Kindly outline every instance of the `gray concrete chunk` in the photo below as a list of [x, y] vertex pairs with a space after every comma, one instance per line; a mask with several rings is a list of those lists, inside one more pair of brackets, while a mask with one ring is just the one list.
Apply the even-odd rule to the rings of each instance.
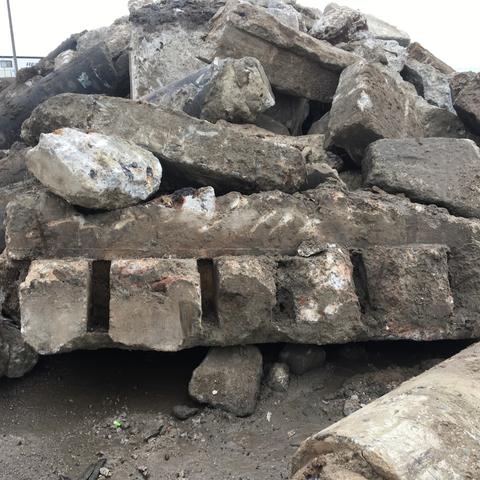
[[243, 123], [254, 122], [259, 114], [272, 107], [276, 102], [268, 80], [262, 67], [256, 58], [249, 57], [239, 59], [215, 59], [210, 65], [199, 70], [178, 81], [152, 93], [142, 98], [142, 100], [157, 105], [163, 105], [182, 110], [192, 116], [204, 119], [214, 123], [221, 119], [233, 122]]
[[259, 394], [263, 362], [261, 353], [256, 346], [241, 346], [237, 347], [212, 348], [202, 363], [194, 371], [189, 386], [190, 395], [198, 401], [212, 406], [221, 408], [238, 416], [248, 416], [254, 412]]
[[429, 138], [420, 140], [412, 139], [402, 139], [380, 140], [370, 145], [362, 167], [365, 186], [377, 186], [391, 193], [403, 193], [413, 200], [423, 203], [432, 203], [446, 208], [453, 214], [468, 217], [480, 217], [480, 149], [473, 141], [465, 139]]

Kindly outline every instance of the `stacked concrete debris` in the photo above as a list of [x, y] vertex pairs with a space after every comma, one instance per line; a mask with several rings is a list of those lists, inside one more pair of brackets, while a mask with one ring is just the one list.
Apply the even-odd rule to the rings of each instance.
[[[35, 364], [35, 352], [42, 354], [106, 347], [175, 351], [195, 346], [213, 347], [191, 380], [190, 393], [198, 400], [245, 416], [254, 410], [262, 378], [262, 357], [254, 343], [283, 342], [315, 346], [288, 348], [267, 376], [269, 385], [280, 390], [288, 388], [288, 372], [299, 373], [325, 360], [321, 345], [372, 340], [425, 340], [475, 338], [480, 335], [480, 151], [476, 144], [480, 130], [480, 76], [470, 73], [457, 73], [395, 27], [351, 9], [332, 4], [322, 12], [279, 0], [130, 0], [130, 16], [100, 30], [73, 35], [35, 67], [19, 73], [17, 81], [0, 92], [0, 148], [6, 149], [0, 162], [0, 215], [5, 218], [0, 269], [3, 316], [0, 331], [0, 374], [16, 376]], [[24, 342], [12, 325], [20, 326]]]

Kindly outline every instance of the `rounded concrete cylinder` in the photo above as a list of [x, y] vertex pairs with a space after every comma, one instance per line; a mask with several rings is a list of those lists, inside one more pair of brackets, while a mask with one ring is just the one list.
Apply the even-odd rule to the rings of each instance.
[[337, 479], [376, 480], [462, 480], [479, 478], [480, 464], [480, 343], [477, 343], [448, 360], [404, 383], [398, 388], [304, 441], [294, 456], [293, 465], [294, 480], [308, 478], [323, 480]]

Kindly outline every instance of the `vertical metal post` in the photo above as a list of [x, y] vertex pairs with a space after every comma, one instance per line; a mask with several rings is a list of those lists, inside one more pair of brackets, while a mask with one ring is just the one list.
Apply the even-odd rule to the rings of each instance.
[[18, 65], [16, 51], [14, 33], [12, 20], [10, 4], [10, 0], [6, 0], [7, 2], [7, 6], [9, 21], [11, 39], [13, 56], [15, 71], [15, 75], [17, 74], [18, 70]]

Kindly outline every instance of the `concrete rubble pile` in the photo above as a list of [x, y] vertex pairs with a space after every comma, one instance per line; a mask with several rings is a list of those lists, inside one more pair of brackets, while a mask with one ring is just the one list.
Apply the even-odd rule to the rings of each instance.
[[34, 365], [37, 353], [44, 355], [81, 349], [112, 348], [175, 351], [196, 346], [213, 347], [192, 378], [189, 391], [196, 400], [245, 416], [254, 410], [263, 375], [262, 357], [256, 344], [279, 342], [299, 345], [279, 358], [265, 378], [280, 391], [288, 388], [288, 375], [305, 372], [302, 355], [324, 362], [322, 345], [374, 340], [419, 340], [474, 339], [480, 336], [480, 125], [480, 76], [472, 72], [458, 73], [398, 29], [374, 17], [333, 3], [323, 12], [286, 0], [129, 0], [130, 15], [105, 28], [73, 35], [36, 66], [19, 72], [17, 80], [0, 91], [0, 217], [4, 220], [0, 235], [0, 287], [3, 317], [0, 321], [0, 374], [16, 376]]

